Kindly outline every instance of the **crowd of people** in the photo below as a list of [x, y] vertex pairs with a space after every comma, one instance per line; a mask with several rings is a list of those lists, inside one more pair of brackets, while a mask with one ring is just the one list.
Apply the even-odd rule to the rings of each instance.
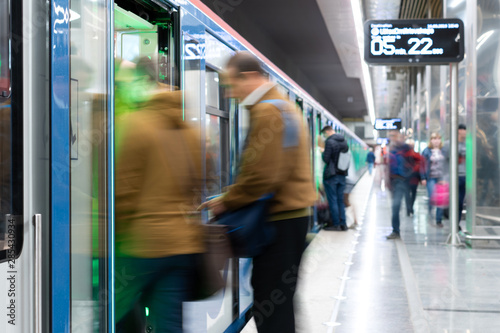
[[[415, 142], [411, 139], [405, 139], [404, 135], [398, 130], [393, 130], [388, 133], [389, 145], [379, 150], [379, 156], [375, 155], [373, 148], [369, 148], [366, 158], [366, 162], [369, 174], [372, 175], [374, 167], [378, 164], [378, 171], [377, 175], [379, 184], [383, 179], [383, 186], [391, 191], [392, 197], [392, 233], [386, 237], [392, 239], [400, 238], [400, 211], [404, 199], [406, 210], [406, 216], [413, 216], [418, 185], [426, 186], [428, 197], [428, 216], [437, 228], [441, 228], [449, 193], [448, 187], [449, 175], [450, 141], [443, 142], [441, 135], [437, 133], [432, 133], [425, 149], [420, 154], [415, 151]], [[336, 132], [329, 126], [325, 126], [321, 131], [325, 139], [321, 150], [324, 163], [323, 183], [324, 193], [328, 203], [328, 213], [325, 218], [322, 211], [320, 216], [325, 225], [324, 230], [331, 231], [348, 231], [345, 214], [346, 190], [346, 179], [347, 171], [338, 169], [338, 162], [340, 154], [348, 150], [344, 137]], [[465, 196], [465, 142], [466, 128], [464, 124], [460, 124], [458, 130], [458, 145], [459, 205], [459, 217], [460, 222]]]
[[[440, 133], [432, 133], [426, 147], [421, 154], [417, 153], [414, 148], [414, 141], [410, 139], [405, 140], [404, 136], [399, 130], [391, 130], [388, 135], [390, 141], [388, 152], [382, 163], [387, 165], [385, 172], [386, 186], [390, 189], [392, 196], [392, 232], [386, 239], [400, 239], [400, 211], [403, 199], [405, 198], [407, 216], [413, 216], [417, 188], [419, 184], [426, 186], [427, 190], [429, 219], [439, 228], [443, 227], [443, 219], [449, 203], [449, 186], [450, 140], [443, 142]], [[460, 124], [458, 128], [458, 199], [458, 224], [461, 219], [465, 196], [465, 176], [466, 172], [465, 163], [466, 146], [465, 148], [466, 128], [465, 124]], [[367, 164], [372, 159], [367, 158]]]

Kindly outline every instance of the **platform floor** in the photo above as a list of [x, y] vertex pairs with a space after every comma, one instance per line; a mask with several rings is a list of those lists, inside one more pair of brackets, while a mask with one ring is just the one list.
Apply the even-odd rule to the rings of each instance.
[[[426, 192], [424, 187], [419, 187], [414, 217], [407, 217], [404, 205], [400, 211], [402, 240], [386, 240], [385, 236], [391, 232], [390, 205], [390, 193], [378, 184], [374, 184], [372, 176], [365, 174], [351, 194], [355, 209], [350, 208], [348, 221], [352, 222], [353, 211], [361, 225], [359, 229], [345, 232], [320, 231], [305, 252], [301, 269], [301, 278], [297, 293], [297, 332], [358, 333], [399, 333], [404, 332], [481, 333], [500, 332], [500, 249], [476, 249], [449, 246], [445, 244], [450, 231], [448, 221], [444, 220], [444, 229], [437, 228], [427, 212]], [[252, 321], [241, 332], [246, 333], [257, 332]]]

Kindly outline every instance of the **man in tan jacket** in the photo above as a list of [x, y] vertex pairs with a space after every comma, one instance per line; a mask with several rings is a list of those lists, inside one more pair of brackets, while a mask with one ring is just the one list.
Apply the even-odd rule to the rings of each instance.
[[[270, 193], [275, 194], [270, 203], [271, 221], [276, 230], [276, 239], [262, 254], [255, 257], [253, 261], [252, 284], [254, 291], [253, 313], [259, 332], [295, 332], [293, 301], [301, 258], [305, 245], [305, 238], [310, 217], [310, 209], [315, 199], [309, 156], [308, 136], [299, 111], [283, 96], [276, 90], [275, 85], [267, 80], [257, 59], [249, 53], [241, 52], [232, 57], [227, 64], [226, 81], [230, 96], [239, 100], [241, 106], [248, 109], [250, 113], [250, 129], [240, 163], [240, 169], [235, 183], [222, 198], [209, 201], [208, 206], [215, 215], [243, 207]], [[292, 119], [298, 125], [298, 137], [296, 146], [288, 147], [283, 144], [284, 124], [282, 113], [288, 113], [284, 116]], [[267, 100], [279, 100], [286, 101], [284, 110], [279, 109]]]

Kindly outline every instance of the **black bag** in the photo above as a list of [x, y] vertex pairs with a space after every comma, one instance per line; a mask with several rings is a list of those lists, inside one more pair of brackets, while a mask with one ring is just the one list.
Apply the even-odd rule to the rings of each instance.
[[275, 234], [275, 230], [272, 224], [268, 222], [268, 215], [269, 201], [273, 195], [267, 195], [252, 203], [237, 210], [226, 212], [216, 217], [216, 224], [227, 226], [227, 236], [229, 237], [234, 255], [238, 257], [254, 257], [262, 253], [265, 248], [274, 240]]
[[330, 215], [330, 213], [328, 205], [327, 204], [325, 205], [318, 205], [317, 208], [317, 213], [318, 223], [319, 225], [324, 227], [333, 225]]

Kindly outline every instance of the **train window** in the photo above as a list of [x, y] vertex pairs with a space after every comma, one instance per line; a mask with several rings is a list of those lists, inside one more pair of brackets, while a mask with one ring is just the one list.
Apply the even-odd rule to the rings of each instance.
[[219, 88], [220, 82], [219, 73], [213, 70], [207, 69], [206, 74], [205, 84], [206, 90], [206, 104], [220, 110], [220, 106], [221, 92]]
[[205, 80], [206, 105], [207, 105], [205, 141], [206, 145], [206, 164], [207, 194], [208, 196], [220, 194], [223, 188], [229, 184], [229, 154], [230, 156], [229, 147], [229, 111], [231, 104], [229, 99], [225, 97], [224, 87], [220, 84], [219, 73], [213, 69], [207, 66]]
[[229, 119], [215, 115], [207, 114], [206, 121], [206, 134], [205, 143], [206, 147], [205, 151], [206, 161], [206, 180], [207, 196], [210, 196], [220, 194], [225, 186], [229, 185]]
[[206, 140], [205, 138], [206, 149], [205, 153], [206, 157], [206, 168], [207, 190], [207, 195], [209, 196], [221, 193], [222, 189], [221, 176], [222, 176], [221, 145], [221, 122], [222, 118], [214, 115], [207, 115], [206, 126]]
[[232, 49], [209, 33], [205, 33], [205, 59], [207, 64], [214, 68], [219, 69], [223, 69], [229, 59], [234, 52]]

